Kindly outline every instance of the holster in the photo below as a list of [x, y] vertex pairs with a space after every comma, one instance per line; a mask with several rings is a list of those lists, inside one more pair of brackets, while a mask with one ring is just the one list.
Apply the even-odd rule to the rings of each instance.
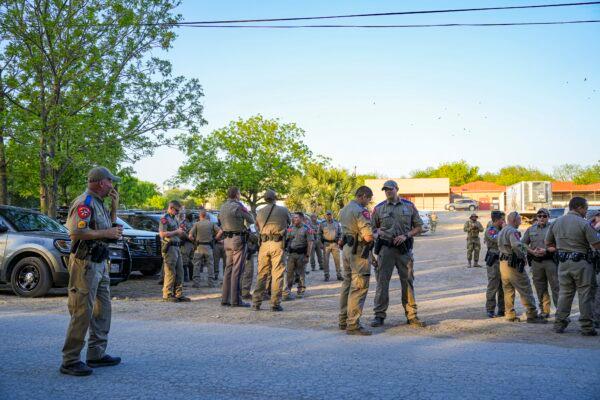
[[105, 243], [96, 241], [91, 249], [90, 253], [92, 262], [97, 263], [103, 262], [109, 258], [109, 254], [108, 245]]
[[491, 252], [488, 250], [486, 253], [485, 258], [485, 262], [487, 266], [492, 266], [496, 263], [499, 258], [499, 254]]
[[512, 268], [516, 269], [520, 273], [524, 272], [525, 267], [526, 263], [526, 260], [519, 257], [516, 254], [512, 253], [508, 261], [508, 265]]

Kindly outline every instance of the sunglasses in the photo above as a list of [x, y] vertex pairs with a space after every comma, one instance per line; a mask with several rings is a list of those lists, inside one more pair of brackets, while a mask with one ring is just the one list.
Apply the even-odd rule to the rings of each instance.
[[537, 217], [540, 218], [548, 218], [548, 215], [542, 214], [538, 214]]

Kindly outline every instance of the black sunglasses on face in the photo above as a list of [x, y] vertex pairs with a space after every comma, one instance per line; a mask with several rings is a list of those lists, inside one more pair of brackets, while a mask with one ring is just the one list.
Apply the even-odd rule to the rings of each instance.
[[548, 215], [541, 214], [536, 216], [539, 218], [548, 218]]

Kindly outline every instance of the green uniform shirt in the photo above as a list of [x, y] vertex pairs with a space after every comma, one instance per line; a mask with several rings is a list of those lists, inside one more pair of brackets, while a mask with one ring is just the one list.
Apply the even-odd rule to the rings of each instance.
[[367, 236], [372, 236], [373, 234], [371, 222], [371, 215], [367, 209], [359, 204], [356, 200], [351, 200], [340, 212], [340, 222], [343, 235], [349, 235], [354, 236], [358, 234], [359, 239], [363, 239]]
[[298, 227], [293, 225], [287, 229], [287, 237], [290, 242], [290, 248], [293, 249], [308, 248], [308, 243], [313, 241], [313, 236], [310, 229], [307, 225], [302, 224]]
[[[159, 223], [159, 232], [169, 232], [174, 231], [178, 229], [180, 225], [175, 217], [170, 215], [169, 213], [166, 213], [161, 219]], [[175, 244], [180, 243], [181, 241], [180, 237], [176, 236], [170, 237], [164, 237], [162, 242], [168, 242], [170, 241]]]
[[545, 240], [546, 244], [555, 244], [558, 251], [571, 252], [587, 253], [592, 245], [600, 242], [600, 233], [595, 231], [591, 224], [574, 211], [569, 211], [566, 215], [559, 217], [551, 226], [547, 233]]
[[378, 233], [380, 237], [387, 240], [391, 240], [395, 237], [401, 234], [405, 235], [414, 228], [422, 226], [423, 222], [414, 204], [408, 200], [399, 198], [397, 201], [385, 201], [378, 204], [374, 209], [372, 218], [373, 226], [378, 229]]
[[249, 225], [254, 223], [254, 218], [245, 207], [242, 203], [236, 200], [229, 199], [221, 206], [219, 217], [223, 231], [228, 232], [241, 232], [246, 230], [245, 222]]
[[499, 253], [498, 240], [499, 235], [502, 231], [494, 225], [488, 225], [484, 235], [484, 240], [487, 247], [490, 252], [495, 253]]
[[550, 224], [547, 224], [543, 227], [537, 223], [527, 229], [522, 238], [522, 242], [530, 248], [533, 249], [537, 248], [546, 249], [545, 239], [548, 232], [550, 228]]
[[521, 235], [517, 228], [507, 225], [500, 232], [498, 238], [498, 246], [499, 250], [503, 255], [510, 256], [513, 252], [520, 258], [526, 258], [526, 252], [524, 246], [521, 242]]

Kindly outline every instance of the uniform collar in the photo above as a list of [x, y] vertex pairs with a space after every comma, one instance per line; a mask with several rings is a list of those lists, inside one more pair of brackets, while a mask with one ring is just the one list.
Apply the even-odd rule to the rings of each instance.
[[574, 215], [578, 217], [583, 218], [580, 214], [573, 210], [569, 210], [567, 214], [569, 214]]
[[88, 188], [85, 193], [86, 195], [90, 195], [101, 201], [103, 200], [97, 193]]
[[401, 196], [400, 198], [398, 195], [397, 200], [393, 200], [391, 201], [386, 198], [386, 204], [392, 205], [396, 205], [402, 202]]

